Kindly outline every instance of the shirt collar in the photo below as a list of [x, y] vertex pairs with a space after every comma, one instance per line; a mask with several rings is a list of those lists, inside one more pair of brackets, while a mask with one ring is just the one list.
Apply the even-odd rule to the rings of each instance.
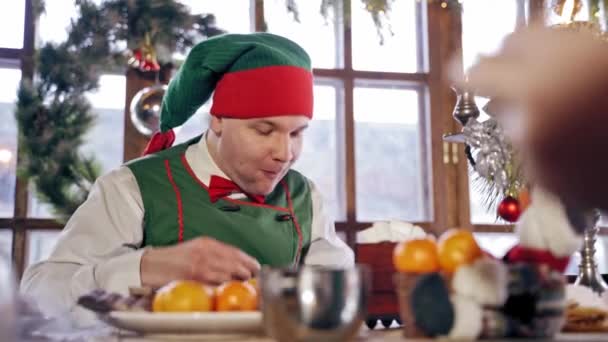
[[198, 143], [190, 145], [187, 149], [185, 155], [186, 159], [197, 178], [208, 186], [211, 175], [215, 175], [228, 179], [230, 179], [217, 165], [209, 153], [207, 142], [207, 132], [204, 133]]

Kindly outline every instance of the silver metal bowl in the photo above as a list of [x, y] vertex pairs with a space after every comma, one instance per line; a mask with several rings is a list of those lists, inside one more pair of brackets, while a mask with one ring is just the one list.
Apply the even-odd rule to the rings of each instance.
[[263, 268], [260, 277], [262, 296], [263, 323], [267, 334], [278, 341], [347, 341], [351, 339], [357, 334], [366, 315], [371, 282], [369, 270], [364, 265], [348, 269], [341, 269], [310, 266], [303, 266], [299, 270]]

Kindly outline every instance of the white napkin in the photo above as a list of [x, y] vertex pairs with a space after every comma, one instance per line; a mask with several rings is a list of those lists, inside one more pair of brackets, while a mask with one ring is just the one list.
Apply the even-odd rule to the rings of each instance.
[[393, 220], [389, 221], [385, 221], [375, 222], [372, 226], [357, 233], [356, 239], [358, 243], [375, 243], [387, 241], [388, 242], [395, 242], [404, 241], [427, 236], [427, 234], [421, 227], [402, 221]]

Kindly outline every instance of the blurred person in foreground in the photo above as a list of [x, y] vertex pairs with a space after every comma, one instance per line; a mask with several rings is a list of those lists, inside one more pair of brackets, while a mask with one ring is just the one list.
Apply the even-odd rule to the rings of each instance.
[[503, 121], [514, 142], [518, 146], [530, 179], [558, 195], [564, 202], [580, 208], [597, 207], [608, 210], [608, 159], [603, 156], [608, 149], [608, 38], [595, 36], [586, 31], [576, 32], [540, 27], [530, 27], [514, 33], [506, 39], [501, 49], [495, 55], [482, 57], [468, 72], [468, 84], [478, 95], [491, 97], [499, 101], [509, 109], [498, 119]]

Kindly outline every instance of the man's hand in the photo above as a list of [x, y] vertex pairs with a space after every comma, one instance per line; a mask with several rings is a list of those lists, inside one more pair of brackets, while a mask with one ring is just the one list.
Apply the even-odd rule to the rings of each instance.
[[164, 285], [171, 281], [181, 279], [195, 280], [214, 285], [234, 279], [245, 280], [254, 276], [260, 271], [260, 264], [253, 258], [237, 248], [207, 237], [200, 237], [175, 246], [147, 249], [142, 256], [140, 270], [142, 285], [156, 288]]

